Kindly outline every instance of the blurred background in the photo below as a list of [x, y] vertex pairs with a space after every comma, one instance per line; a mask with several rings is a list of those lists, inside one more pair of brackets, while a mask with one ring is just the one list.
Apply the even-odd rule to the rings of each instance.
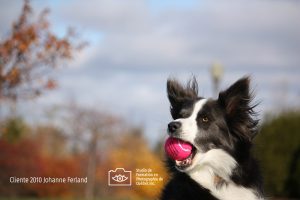
[[[162, 147], [166, 134], [166, 124], [171, 120], [166, 93], [166, 80], [170, 77], [174, 77], [185, 83], [193, 74], [198, 80], [200, 96], [216, 97], [219, 91], [225, 88], [242, 76], [249, 74], [252, 78], [252, 87], [256, 95], [255, 101], [261, 103], [256, 108], [260, 122], [260, 133], [255, 140], [257, 156], [264, 172], [266, 193], [271, 199], [300, 199], [300, 13], [300, 2], [292, 0], [235, 0], [231, 1], [219, 0], [202, 1], [190, 0], [183, 1], [177, 0], [92, 0], [88, 1], [70, 0], [47, 0], [43, 1], [1, 0], [0, 13], [0, 199], [155, 199], [169, 178], [163, 164], [164, 156]], [[165, 179], [154, 186], [107, 187], [107, 171], [120, 166], [133, 171], [138, 168], [150, 168]], [[9, 177], [88, 177], [88, 184], [13, 184], [9, 182]]]

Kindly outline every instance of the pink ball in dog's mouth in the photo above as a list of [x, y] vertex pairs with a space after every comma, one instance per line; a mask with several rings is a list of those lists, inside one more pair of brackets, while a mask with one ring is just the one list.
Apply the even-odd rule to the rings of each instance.
[[165, 151], [166, 153], [171, 159], [180, 161], [184, 160], [190, 156], [192, 152], [193, 146], [189, 143], [179, 139], [172, 137], [170, 137], [166, 140], [165, 145]]

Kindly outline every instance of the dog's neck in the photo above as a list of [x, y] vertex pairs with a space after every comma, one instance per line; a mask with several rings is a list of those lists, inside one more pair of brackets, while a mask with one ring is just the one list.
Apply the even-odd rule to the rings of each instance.
[[222, 200], [240, 200], [241, 198], [244, 200], [261, 200], [263, 199], [259, 198], [251, 188], [247, 188], [240, 186], [236, 185], [233, 181], [226, 181], [217, 175], [214, 174], [213, 170], [208, 168], [209, 167], [204, 167], [202, 170], [193, 172], [189, 174], [192, 179], [194, 180], [204, 188], [208, 189], [212, 195]]
[[208, 189], [216, 198], [223, 200], [240, 200], [241, 198], [245, 200], [260, 200], [262, 199], [255, 194], [258, 193], [251, 188], [247, 188], [237, 184], [232, 181], [231, 176], [233, 171], [238, 165], [234, 159], [229, 154], [222, 150], [218, 149], [214, 149], [209, 151], [203, 155], [203, 157], [198, 163], [195, 168], [188, 172], [188, 174], [190, 177], [204, 188]]

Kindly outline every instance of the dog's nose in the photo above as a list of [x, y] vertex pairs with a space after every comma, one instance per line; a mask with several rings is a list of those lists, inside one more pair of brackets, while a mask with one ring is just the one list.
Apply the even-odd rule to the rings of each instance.
[[174, 133], [181, 127], [181, 123], [176, 121], [172, 121], [174, 122], [170, 122], [168, 125], [168, 129], [169, 133]]

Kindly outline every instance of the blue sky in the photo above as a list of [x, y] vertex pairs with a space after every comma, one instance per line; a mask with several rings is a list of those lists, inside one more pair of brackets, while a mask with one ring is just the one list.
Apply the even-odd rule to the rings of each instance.
[[[221, 84], [222, 90], [244, 75], [251, 75], [258, 100], [262, 102], [258, 109], [262, 115], [267, 112], [277, 113], [284, 108], [299, 108], [300, 82], [300, 1], [266, 0], [234, 0], [230, 1], [220, 0], [199, 1], [159, 0], [98, 0], [82, 1], [78, 0], [58, 1], [41, 1], [35, 0], [32, 4], [36, 12], [46, 7], [52, 9], [49, 18], [52, 24], [52, 29], [59, 34], [63, 34], [66, 27], [71, 26], [76, 28], [83, 38], [91, 44], [65, 68], [58, 71], [59, 89], [48, 93], [32, 102], [28, 102], [25, 106], [21, 106], [25, 113], [39, 105], [43, 108], [55, 104], [66, 103], [71, 97], [84, 106], [107, 110], [122, 117], [131, 123], [143, 126], [150, 142], [154, 142], [165, 133], [166, 124], [170, 121], [168, 103], [165, 92], [165, 84], [168, 77], [172, 76], [184, 81], [193, 74], [199, 79], [200, 94], [204, 96], [212, 96], [211, 88], [210, 67], [215, 61], [221, 63], [224, 68], [224, 74]], [[7, 32], [7, 28], [19, 12], [23, 1], [3, 1], [0, 10], [0, 37], [3, 38]], [[32, 119], [39, 115], [32, 112]]]

